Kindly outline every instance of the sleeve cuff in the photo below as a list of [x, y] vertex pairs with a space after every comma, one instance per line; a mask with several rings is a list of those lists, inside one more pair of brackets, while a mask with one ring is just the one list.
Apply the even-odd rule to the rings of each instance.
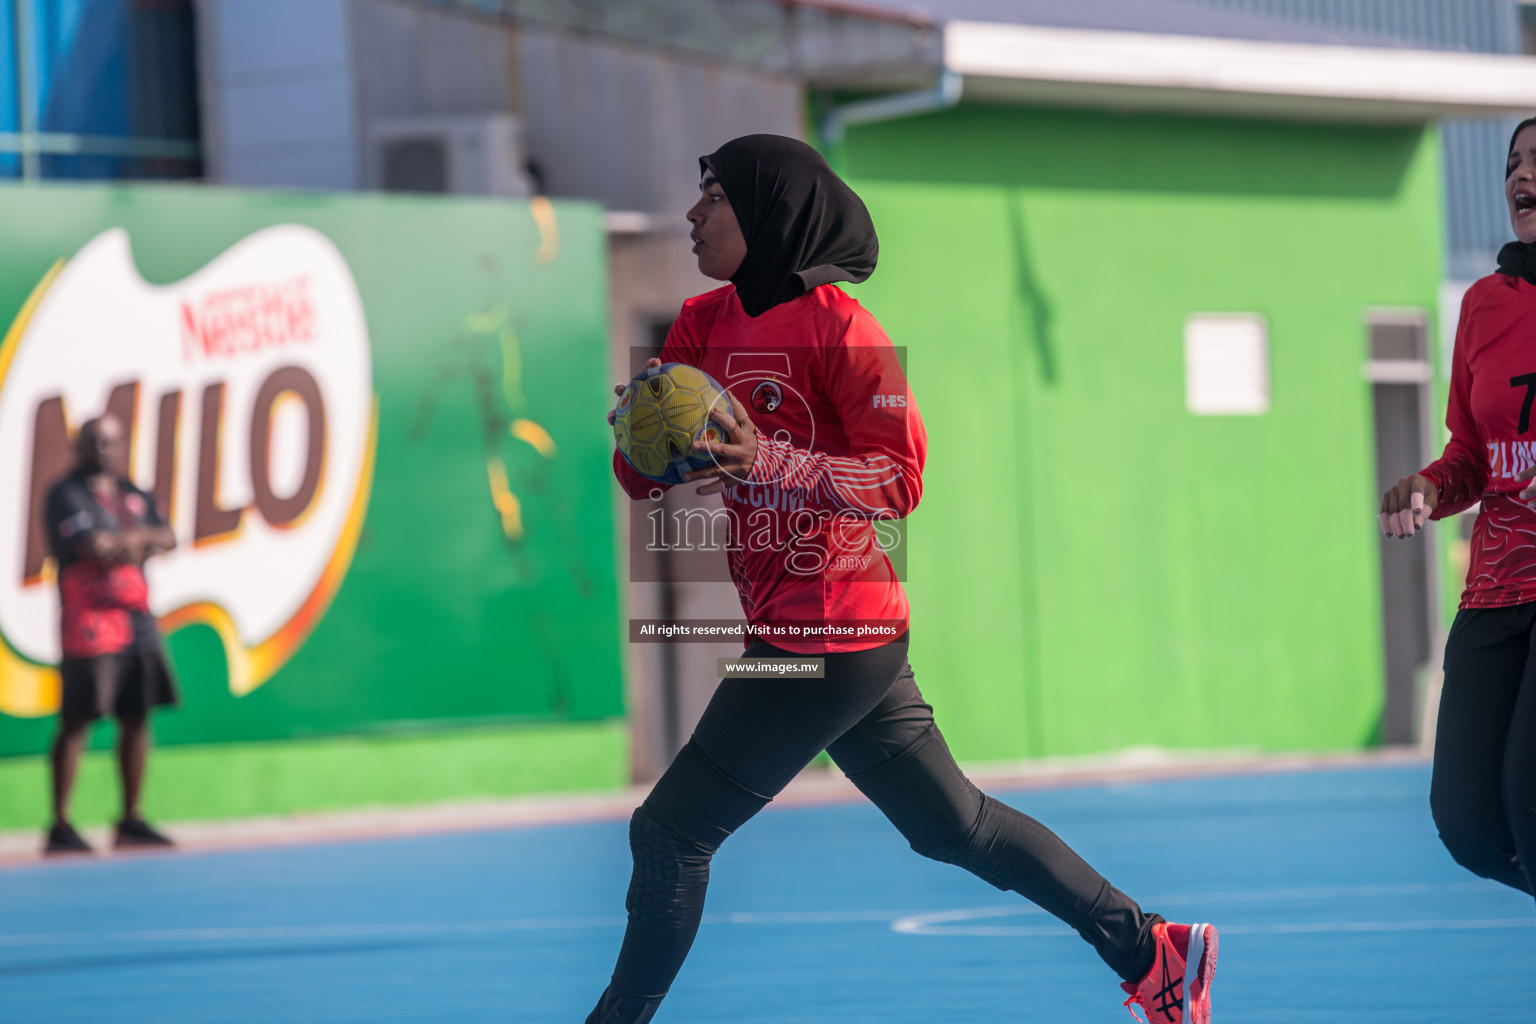
[[1432, 465], [1419, 471], [1419, 474], [1432, 483], [1436, 488], [1439, 500], [1437, 504], [1443, 504], [1448, 500], [1447, 489], [1447, 482], [1444, 475], [1437, 466]]

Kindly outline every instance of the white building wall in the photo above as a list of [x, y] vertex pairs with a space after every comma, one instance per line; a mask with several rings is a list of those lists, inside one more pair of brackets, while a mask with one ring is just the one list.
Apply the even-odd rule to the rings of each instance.
[[227, 184], [352, 189], [359, 185], [357, 101], [350, 27], [346, 0], [198, 0], [200, 87], [204, 124], [205, 163], [208, 179]]
[[372, 181], [370, 135], [378, 123], [436, 116], [520, 114], [528, 155], [541, 169], [548, 195], [594, 199], [610, 208], [679, 219], [697, 196], [697, 157], [742, 134], [765, 132], [803, 136], [803, 91], [797, 82], [718, 63], [549, 30], [519, 30], [505, 23], [386, 0], [197, 0], [205, 143], [209, 179], [231, 184], [356, 189]]
[[611, 208], [680, 217], [697, 198], [698, 158], [734, 137], [759, 131], [803, 137], [803, 92], [797, 82], [589, 38], [546, 31], [523, 32], [522, 69], [526, 137], [531, 155], [540, 163], [551, 194], [593, 196]]

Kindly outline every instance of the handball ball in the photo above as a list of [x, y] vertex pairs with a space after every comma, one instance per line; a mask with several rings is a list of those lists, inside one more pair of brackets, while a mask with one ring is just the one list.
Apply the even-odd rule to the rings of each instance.
[[718, 408], [735, 417], [729, 393], [703, 371], [683, 363], [669, 363], [647, 369], [633, 379], [620, 394], [615, 412], [614, 431], [618, 449], [635, 470], [651, 480], [674, 485], [683, 483], [682, 474], [715, 465], [710, 452], [693, 452], [692, 441], [702, 439], [718, 443], [728, 441], [727, 433], [709, 418], [710, 409]]

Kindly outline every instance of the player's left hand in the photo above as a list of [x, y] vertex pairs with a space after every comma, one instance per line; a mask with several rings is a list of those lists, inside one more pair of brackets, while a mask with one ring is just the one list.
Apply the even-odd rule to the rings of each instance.
[[756, 430], [745, 409], [745, 403], [738, 400], [732, 402], [735, 412], [735, 419], [722, 408], [711, 409], [710, 416], [726, 433], [730, 443], [707, 442], [701, 439], [693, 443], [693, 450], [698, 453], [711, 452], [716, 462], [716, 466], [684, 474], [683, 481], [710, 480], [706, 485], [698, 489], [696, 493], [702, 495], [716, 494], [746, 480], [755, 462], [757, 447]]
[[[663, 365], [662, 360], [654, 357], [647, 360], [642, 370], [646, 370]], [[614, 396], [621, 396], [628, 385], [628, 382], [614, 383], [613, 390]], [[607, 422], [610, 427], [614, 426], [617, 412], [616, 408], [607, 412]]]
[[[1536, 477], [1536, 463], [1517, 472], [1515, 479], [1521, 482], [1528, 482]], [[1518, 499], [1523, 502], [1530, 504], [1536, 497], [1536, 484], [1530, 484], [1519, 492]]]

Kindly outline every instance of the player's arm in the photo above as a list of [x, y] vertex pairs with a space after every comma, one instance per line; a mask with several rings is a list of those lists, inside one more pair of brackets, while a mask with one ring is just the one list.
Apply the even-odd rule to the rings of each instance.
[[138, 542], [145, 557], [166, 553], [176, 549], [176, 540], [174, 534], [168, 525], [139, 527], [135, 532], [138, 537]]
[[[129, 561], [129, 531], [117, 529], [101, 516], [99, 507], [73, 487], [56, 487], [46, 499], [45, 514], [50, 533], [59, 545], [55, 552], [67, 551], [79, 560], [115, 564]], [[104, 605], [134, 611], [147, 611], [147, 592], [141, 574], [110, 573], [108, 581], [94, 589], [94, 600]]]
[[752, 479], [779, 480], [782, 485], [804, 493], [815, 507], [864, 518], [904, 518], [920, 503], [927, 437], [910, 387], [888, 340], [877, 329], [878, 339], [860, 338], [861, 344], [826, 351], [822, 377], [825, 392], [838, 410], [844, 432], [849, 439], [850, 453], [841, 457], [796, 448], [786, 441], [760, 437], [759, 458]]
[[127, 552], [126, 538], [122, 532], [99, 527], [82, 537], [75, 547], [76, 554], [80, 557], [93, 560], [108, 562], [116, 562], [125, 560]]
[[124, 545], [127, 550], [127, 560], [141, 564], [152, 556], [175, 550], [176, 538], [151, 495], [139, 492], [142, 499], [146, 502], [147, 510], [143, 522], [124, 531]]
[[1438, 519], [1464, 511], [1480, 499], [1487, 485], [1489, 472], [1485, 447], [1471, 412], [1471, 377], [1466, 358], [1470, 295], [1464, 298], [1455, 339], [1446, 423], [1451, 435], [1441, 458], [1418, 472], [1402, 479], [1383, 495], [1379, 517], [1384, 536], [1403, 538], [1414, 536], [1429, 519]]
[[73, 489], [56, 486], [48, 495], [44, 513], [48, 530], [78, 559], [110, 562], [122, 560], [123, 538], [121, 532], [108, 527], [99, 514], [89, 503], [82, 501]]
[[835, 406], [852, 451], [843, 457], [809, 450], [755, 432], [742, 403], [737, 402], [737, 422], [733, 425], [722, 411], [714, 415], [730, 436], [730, 444], [702, 446], [714, 452], [722, 467], [688, 475], [717, 477], [701, 494], [721, 490], [743, 479], [755, 483], [773, 482], [804, 495], [810, 507], [863, 518], [903, 518], [911, 512], [920, 501], [927, 438], [917, 408], [893, 347], [872, 319], [856, 321], [849, 326], [844, 345], [822, 351], [818, 385]]

